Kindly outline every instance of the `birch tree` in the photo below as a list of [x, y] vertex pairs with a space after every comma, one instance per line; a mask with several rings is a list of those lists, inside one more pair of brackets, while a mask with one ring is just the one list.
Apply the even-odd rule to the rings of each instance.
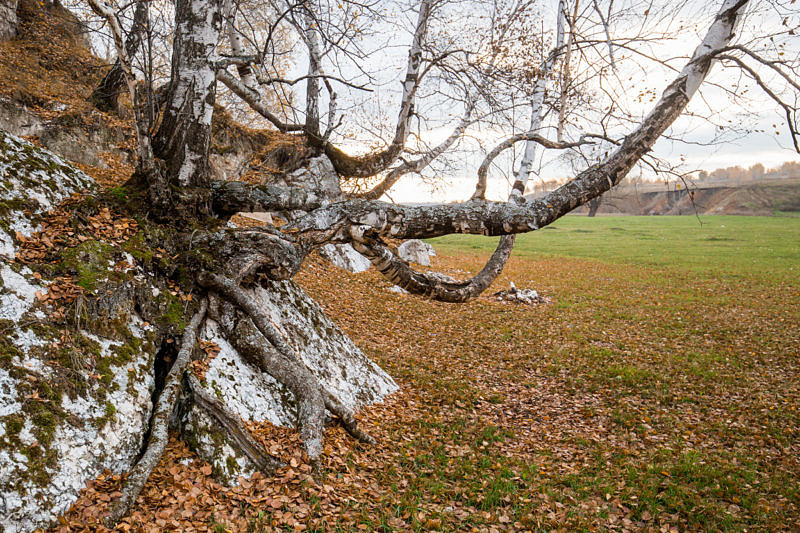
[[[352, 28], [359, 27], [352, 13], [369, 13], [375, 5], [343, 3], [345, 16], [333, 23], [332, 7], [308, 0], [296, 3], [271, 3], [276, 25], [286, 23], [297, 30], [308, 56], [308, 72], [295, 80], [266, 77], [262, 67], [270, 62], [270, 43], [242, 43], [236, 36], [237, 7], [222, 0], [176, 0], [171, 75], [157, 132], [140, 126], [139, 170], [130, 186], [139, 188], [148, 199], [140, 208], [143, 215], [158, 222], [169, 237], [163, 244], [187, 273], [198, 303], [186, 309], [187, 326], [180, 350], [157, 405], [148, 449], [129, 478], [108, 522], [112, 523], [124, 516], [164, 448], [165, 429], [183, 381], [188, 352], [196, 340], [194, 332], [209, 310], [244, 318], [223, 331], [230, 343], [253, 354], [260, 367], [293, 392], [298, 404], [298, 428], [309, 458], [314, 462], [322, 451], [322, 433], [326, 411], [335, 415], [352, 436], [366, 443], [372, 442], [351, 413], [307, 371], [268, 316], [262, 313], [244, 289], [266, 280], [292, 279], [312, 250], [326, 244], [353, 244], [386, 278], [417, 295], [448, 302], [462, 302], [480, 295], [503, 269], [515, 235], [539, 230], [619, 184], [683, 112], [718, 62], [737, 63], [755, 78], [759, 78], [757, 63], [775, 73], [790, 93], [798, 90], [793, 64], [765, 58], [735, 39], [751, 4], [746, 0], [724, 0], [693, 53], [640, 122], [618, 140], [604, 157], [541, 198], [530, 200], [522, 196], [535, 145], [555, 149], [575, 148], [594, 140], [588, 133], [573, 141], [548, 139], [540, 130], [544, 94], [564, 45], [568, 2], [560, 2], [555, 43], [524, 99], [530, 103], [530, 129], [507, 139], [488, 154], [476, 177], [476, 192], [468, 201], [446, 204], [399, 205], [379, 199], [399, 173], [419, 170], [447, 149], [465, 132], [475, 111], [479, 93], [492, 90], [479, 84], [465, 100], [464, 113], [444, 142], [416, 158], [401, 159], [409, 141], [421, 80], [432, 67], [445, 59], [429, 56], [430, 24], [440, 2], [433, 0], [416, 2], [394, 132], [389, 144], [363, 155], [352, 155], [332, 140], [341, 115], [336, 111], [335, 86], [363, 90], [363, 85], [329, 68], [335, 55], [358, 60], [360, 52]], [[209, 168], [209, 152], [218, 80], [283, 134], [298, 134], [307, 145], [311, 160], [328, 162], [339, 179], [370, 177], [389, 172], [380, 185], [361, 196], [325, 195], [312, 188], [213, 180]], [[417, 271], [396, 256], [383, 239], [423, 239], [457, 233], [504, 237], [501, 244], [480, 273], [470, 280], [458, 281], [436, 273]], [[486, 171], [496, 156], [518, 141], [528, 143], [510, 202], [486, 200]], [[265, 106], [261, 93], [301, 83], [305, 86], [305, 108], [293, 118], [276, 114]], [[112, 25], [121, 66], [137, 110], [144, 105], [136, 89], [128, 44], [109, 5], [90, 0], [92, 7]], [[239, 212], [292, 212], [289, 223], [279, 227], [224, 229], [222, 224]], [[762, 84], [786, 107], [792, 137], [796, 139], [797, 108], [762, 79]], [[327, 124], [322, 128], [323, 86], [328, 95]], [[219, 55], [222, 39], [230, 39], [231, 56]], [[582, 38], [569, 39], [579, 52]], [[265, 469], [274, 463], [268, 458], [260, 458]], [[610, 60], [620, 64], [619, 53]]]

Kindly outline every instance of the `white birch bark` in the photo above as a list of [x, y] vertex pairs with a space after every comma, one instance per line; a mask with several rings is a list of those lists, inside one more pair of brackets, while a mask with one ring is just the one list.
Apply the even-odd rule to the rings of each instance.
[[[566, 0], [559, 0], [556, 29], [556, 42], [542, 66], [540, 75], [535, 84], [531, 104], [531, 116], [529, 132], [538, 132], [541, 127], [543, 116], [544, 99], [546, 94], [550, 78], [557, 58], [562, 52], [566, 14]], [[524, 192], [536, 153], [537, 143], [529, 140], [525, 144], [523, 156], [520, 166], [516, 174], [516, 178], [511, 191], [511, 198], [521, 198]]]
[[209, 161], [210, 135], [216, 92], [216, 72], [217, 50], [223, 18], [221, 0], [177, 0], [175, 13], [176, 19], [173, 47], [172, 76], [161, 126], [154, 140], [154, 153], [166, 161], [171, 180], [179, 186], [205, 186], [209, 178]]
[[[238, 28], [236, 6], [233, 0], [225, 0], [225, 7], [226, 30], [232, 54], [236, 56], [242, 57], [246, 55], [246, 47], [241, 33]], [[254, 77], [251, 65], [238, 65], [237, 68], [242, 82], [249, 88], [253, 88], [257, 87], [255, 78]]]
[[303, 37], [309, 51], [309, 60], [308, 77], [306, 83], [306, 111], [305, 130], [311, 140], [320, 143], [320, 123], [319, 106], [321, 66], [321, 52], [318, 31], [314, 18], [311, 11], [316, 5], [309, 1], [306, 8], [310, 11], [305, 14], [305, 25]]
[[413, 115], [414, 97], [419, 84], [420, 69], [422, 61], [422, 47], [427, 34], [428, 22], [431, 14], [432, 0], [423, 0], [420, 4], [418, 18], [411, 47], [410, 46], [406, 73], [403, 83], [403, 89], [399, 114], [394, 137], [389, 146], [383, 151], [361, 157], [353, 157], [346, 154], [339, 149], [329, 144], [326, 145], [326, 153], [340, 174], [349, 177], [368, 177], [373, 176], [387, 169], [397, 158], [403, 150], [408, 137], [410, 126], [410, 120]]
[[398, 118], [395, 137], [393, 144], [404, 145], [407, 139], [413, 110], [414, 98], [419, 82], [419, 73], [422, 60], [422, 47], [427, 31], [428, 22], [431, 11], [431, 0], [422, 0], [419, 10], [418, 19], [411, 47], [409, 52], [406, 75], [403, 84], [403, 89], [400, 112]]

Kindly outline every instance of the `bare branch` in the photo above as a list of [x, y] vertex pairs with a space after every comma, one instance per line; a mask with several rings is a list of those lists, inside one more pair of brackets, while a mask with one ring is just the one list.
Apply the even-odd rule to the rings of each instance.
[[276, 115], [271, 112], [261, 100], [259, 93], [248, 87], [243, 83], [232, 76], [226, 70], [218, 70], [216, 74], [218, 80], [224, 84], [233, 92], [243, 100], [250, 105], [250, 107], [274, 125], [279, 131], [283, 132], [304, 131], [305, 126], [297, 124], [287, 124], [280, 120]]
[[800, 133], [797, 126], [796, 119], [798, 112], [798, 108], [787, 103], [780, 98], [763, 80], [758, 73], [745, 63], [739, 58], [726, 54], [719, 54], [715, 56], [719, 60], [734, 62], [740, 68], [746, 72], [767, 95], [783, 109], [786, 117], [786, 121], [795, 150], [800, 154]]
[[[547, 139], [543, 137], [534, 131], [527, 131], [510, 137], [500, 143], [486, 155], [478, 170], [478, 180], [475, 191], [472, 196], [471, 200], [480, 200], [485, 198], [488, 170], [494, 159], [504, 151], [512, 147], [516, 142], [525, 141], [530, 144], [540, 145], [549, 149], [565, 149], [572, 148], [589, 143], [583, 139], [576, 142], [560, 142]], [[518, 178], [514, 185], [514, 190], [517, 191], [517, 195], [512, 194], [512, 197], [521, 197], [524, 187], [524, 182]]]

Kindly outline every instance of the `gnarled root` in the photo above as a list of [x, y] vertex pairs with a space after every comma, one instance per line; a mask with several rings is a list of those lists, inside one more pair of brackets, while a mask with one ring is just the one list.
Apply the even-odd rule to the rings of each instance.
[[280, 348], [289, 348], [282, 346], [275, 346], [270, 338], [263, 334], [251, 318], [243, 317], [237, 323], [234, 329], [227, 337], [232, 346], [247, 360], [262, 371], [267, 373], [283, 385], [294, 395], [298, 408], [298, 429], [307, 455], [312, 462], [317, 460], [321, 454], [325, 415], [324, 399], [317, 381], [307, 368], [298, 362], [291, 352], [286, 352]]
[[228, 333], [228, 339], [236, 350], [257, 367], [270, 375], [292, 392], [298, 402], [298, 427], [307, 455], [315, 463], [322, 451], [322, 437], [326, 408], [339, 418], [347, 431], [361, 442], [374, 443], [374, 439], [360, 429], [351, 411], [343, 406], [336, 398], [323, 387], [286, 341], [280, 331], [249, 296], [232, 280], [216, 274], [204, 273], [198, 277], [199, 283], [206, 288], [216, 292], [244, 313], [247, 317], [237, 321]]
[[191, 353], [195, 344], [197, 331], [207, 311], [207, 303], [204, 299], [199, 310], [193, 317], [184, 332], [180, 349], [175, 361], [165, 379], [165, 385], [154, 408], [146, 450], [129, 474], [122, 487], [122, 497], [112, 504], [109, 515], [105, 520], [107, 527], [113, 527], [127, 514], [162, 455], [168, 441], [169, 422], [182, 388], [182, 378], [191, 361]]
[[192, 373], [188, 371], [187, 376], [188, 387], [191, 392], [192, 398], [196, 406], [202, 408], [233, 440], [238, 450], [246, 456], [256, 467], [260, 471], [264, 473], [271, 473], [282, 466], [281, 462], [274, 457], [264, 452], [264, 448], [253, 438], [243, 424], [240, 418], [235, 415], [221, 402], [209, 394], [202, 386], [198, 380]]

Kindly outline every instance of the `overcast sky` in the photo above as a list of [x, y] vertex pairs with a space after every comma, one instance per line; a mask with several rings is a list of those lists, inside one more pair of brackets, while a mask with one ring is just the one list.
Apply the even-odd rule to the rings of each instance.
[[[690, 111], [705, 115], [712, 111], [714, 124], [737, 124], [741, 127], [735, 132], [727, 128], [721, 132], [707, 121], [684, 116], [675, 123], [674, 133], [689, 143], [680, 143], [661, 138], [654, 148], [654, 154], [677, 165], [682, 162], [681, 171], [708, 170], [736, 165], [747, 167], [759, 162], [769, 169], [787, 161], [800, 160], [800, 156], [792, 148], [784, 120], [778, 109], [749, 83], [747, 89], [751, 97], [745, 108], [737, 108], [720, 90], [708, 85], [690, 106]], [[419, 201], [420, 197], [438, 201], [454, 201], [468, 198], [474, 187], [475, 173], [483, 157], [483, 152], [459, 155], [458, 169], [442, 175], [443, 179], [434, 187], [408, 175], [390, 191], [391, 198], [398, 202]], [[697, 16], [695, 28], [666, 43], [652, 47], [650, 51], [660, 58], [676, 58], [672, 64], [678, 68], [686, 61], [677, 57], [690, 55], [706, 31], [708, 18], [699, 20], [716, 12], [721, 2], [689, 2], [684, 12], [688, 17]], [[395, 87], [390, 80], [403, 75], [407, 43], [411, 38], [409, 32], [394, 36], [390, 47], [372, 59], [382, 65], [387, 87]], [[631, 73], [631, 84], [634, 89], [649, 88], [659, 95], [675, 74], [666, 71], [634, 69]], [[571, 168], [551, 152], [539, 158], [536, 169], [542, 179], [564, 178], [574, 174]], [[763, 14], [750, 16], [741, 30], [741, 38], [746, 40], [769, 23], [778, 27], [782, 15], [768, 9]], [[487, 196], [496, 199], [508, 198], [508, 173], [494, 171], [491, 175]], [[738, 74], [716, 66], [710, 79], [725, 86], [731, 86], [739, 81]], [[467, 132], [490, 147], [510, 132], [481, 130]], [[446, 126], [422, 132], [428, 141], [446, 137], [453, 126]], [[786, 41], [785, 53], [794, 57], [800, 56], [800, 37]], [[556, 1], [542, 2], [542, 20], [554, 19]], [[389, 118], [396, 112], [391, 98], [384, 98], [381, 105]], [[653, 103], [647, 101], [634, 111], [644, 116]], [[413, 13], [401, 13], [409, 30], [414, 22]], [[789, 25], [800, 23], [796, 8], [790, 15]], [[653, 173], [646, 170], [642, 172], [644, 179], [654, 179]], [[721, 134], [719, 142], [706, 145]], [[743, 132], [747, 129], [764, 131]], [[624, 68], [625, 62], [617, 62]]]

